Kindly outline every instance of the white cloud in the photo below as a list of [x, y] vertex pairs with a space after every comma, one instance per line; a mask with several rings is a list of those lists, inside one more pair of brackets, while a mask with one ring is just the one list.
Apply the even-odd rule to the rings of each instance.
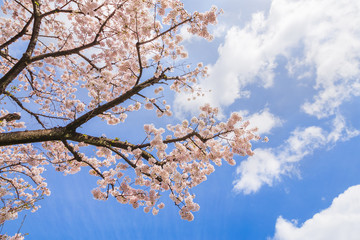
[[[296, 128], [285, 142], [278, 147], [265, 149], [255, 149], [255, 155], [242, 162], [237, 170], [238, 176], [234, 183], [234, 190], [248, 194], [257, 191], [265, 184], [270, 186], [284, 174], [291, 174], [296, 172], [296, 163], [320, 148], [331, 148], [337, 141], [345, 141], [355, 136], [359, 135], [359, 131], [348, 128], [338, 110], [344, 102], [360, 96], [360, 19], [360, 1], [348, 0], [301, 0], [272, 0], [269, 12], [258, 12], [252, 15], [252, 19], [244, 27], [234, 26], [228, 30], [223, 44], [218, 48], [219, 56], [217, 60], [213, 65], [209, 65], [209, 78], [200, 80], [198, 84], [205, 92], [205, 97], [197, 99], [198, 103], [183, 101], [189, 96], [183, 95], [178, 95], [175, 100], [176, 112], [197, 110], [199, 106], [206, 102], [219, 107], [231, 106], [237, 99], [252, 97], [249, 89], [249, 85], [259, 85], [266, 89], [274, 86], [277, 60], [279, 56], [285, 56], [288, 75], [300, 80], [304, 78], [311, 79], [306, 84], [313, 84], [315, 95], [307, 95], [300, 104], [302, 110], [306, 113], [319, 119], [324, 118], [333, 119], [331, 130], [326, 129], [322, 125], [324, 121], [314, 126], [306, 126]], [[261, 131], [265, 133], [275, 126], [275, 122], [268, 121], [268, 127], [261, 118], [274, 119], [264, 111], [253, 116], [254, 125], [263, 124]]]
[[238, 176], [234, 183], [234, 190], [237, 192], [243, 192], [244, 194], [248, 194], [256, 192], [265, 184], [271, 186], [275, 181], [280, 180], [281, 175], [296, 173], [296, 163], [308, 155], [312, 154], [315, 149], [326, 147], [330, 148], [338, 141], [345, 141], [360, 134], [360, 131], [351, 129], [347, 127], [344, 119], [338, 114], [333, 121], [332, 131], [328, 132], [317, 126], [311, 126], [304, 129], [295, 129], [285, 143], [276, 148], [260, 149], [255, 149], [255, 154], [243, 161], [237, 169]]
[[254, 152], [255, 153], [253, 157], [249, 157], [248, 160], [242, 162], [241, 165], [237, 168], [236, 173], [240, 175], [240, 178], [234, 181], [234, 191], [241, 191], [245, 194], [249, 194], [256, 191], [261, 188], [262, 184], [272, 185], [274, 180], [278, 180], [280, 175], [285, 173], [283, 164], [279, 161], [277, 157], [274, 153], [272, 149], [255, 149]]
[[[313, 95], [307, 94], [296, 108], [318, 118], [327, 118], [325, 122], [333, 120], [331, 129], [327, 130], [322, 125], [325, 121], [313, 126], [303, 126], [303, 128], [296, 128], [285, 142], [276, 148], [260, 149], [255, 149], [255, 155], [242, 162], [237, 171], [238, 175], [234, 189], [241, 192], [247, 193], [256, 192], [263, 184], [272, 185], [275, 180], [279, 180], [281, 175], [293, 173], [297, 162], [320, 148], [331, 148], [337, 141], [345, 141], [352, 137], [359, 135], [359, 131], [350, 129], [341, 115], [339, 109], [344, 102], [360, 96], [360, 27], [360, 1], [348, 0], [272, 0], [269, 12], [258, 12], [252, 15], [252, 19], [244, 27], [234, 26], [229, 28], [223, 44], [218, 48], [219, 56], [217, 60], [213, 65], [209, 65], [209, 78], [200, 80], [198, 84], [206, 92], [205, 97], [200, 99], [201, 104], [207, 102], [219, 107], [231, 106], [238, 98], [252, 97], [249, 85], [259, 85], [266, 89], [274, 86], [278, 56], [284, 56], [287, 62], [286, 67], [289, 75], [299, 80], [305, 78], [312, 80], [302, 84], [312, 84], [315, 90]], [[177, 110], [182, 111], [192, 111], [198, 107], [197, 103], [184, 101], [185, 95], [178, 95], [175, 101]], [[264, 113], [260, 113], [254, 119], [265, 117]], [[263, 131], [267, 132], [266, 125]]]
[[[259, 12], [253, 15], [251, 21], [242, 28], [234, 26], [229, 29], [224, 42], [218, 49], [219, 57], [215, 64], [209, 66], [210, 77], [199, 82], [200, 86], [204, 89], [212, 89], [212, 93], [206, 95], [202, 102], [208, 102], [218, 106], [229, 106], [237, 99], [250, 96], [250, 92], [246, 89], [248, 85], [257, 84], [267, 88], [272, 86], [274, 81], [274, 72], [276, 65], [276, 57], [280, 55], [287, 57], [289, 73], [298, 77], [311, 76], [316, 80], [314, 86], [317, 92], [311, 101], [305, 102], [302, 108], [306, 113], [321, 118], [336, 114], [336, 110], [343, 102], [360, 95], [360, 27], [360, 1], [346, 0], [304, 0], [300, 1], [294, 0], [272, 0], [269, 13]], [[178, 101], [177, 104], [185, 105], [178, 108], [186, 111], [193, 109], [195, 104], [184, 101]]]
[[280, 216], [277, 220], [275, 228], [275, 233], [274, 240], [301, 240], [306, 239], [319, 240], [338, 239], [355, 240], [359, 239], [360, 233], [360, 185], [356, 185], [351, 187], [334, 199], [330, 207], [316, 214], [310, 219], [306, 221], [299, 227], [297, 227], [297, 221], [288, 221]]
[[240, 111], [239, 113], [242, 117], [243, 115], [244, 120], [249, 120], [250, 122], [249, 129], [256, 127], [258, 127], [258, 129], [257, 134], [261, 135], [265, 134], [269, 134], [273, 128], [281, 126], [283, 122], [280, 118], [271, 113], [269, 109], [265, 108], [257, 113], [251, 114], [253, 115], [248, 116], [248, 111]]
[[[263, 21], [263, 14], [259, 14], [253, 19], [253, 23], [248, 25], [246, 29], [242, 30], [237, 27], [232, 27], [227, 33], [224, 44], [218, 48], [219, 58], [215, 64], [208, 66], [209, 70], [209, 78], [199, 80], [199, 86], [205, 91], [205, 97], [196, 99], [203, 103], [209, 103], [218, 107], [231, 105], [238, 98], [250, 96], [249, 91], [244, 89], [245, 86], [255, 81], [255, 76], [259, 76], [262, 80], [263, 87], [268, 87], [272, 86], [273, 74], [271, 70], [274, 67], [272, 61], [268, 61], [263, 52], [257, 50], [262, 46], [262, 40], [257, 38], [257, 32], [262, 26], [258, 25]], [[191, 102], [182, 101], [189, 96], [185, 95], [178, 95], [175, 101], [178, 111], [192, 111], [198, 108], [198, 105]]]

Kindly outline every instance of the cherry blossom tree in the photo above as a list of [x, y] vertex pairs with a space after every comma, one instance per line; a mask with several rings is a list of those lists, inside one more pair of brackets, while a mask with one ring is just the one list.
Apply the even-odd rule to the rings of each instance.
[[[135, 111], [155, 111], [158, 117], [172, 117], [172, 112], [161, 92], [172, 90], [176, 92], [186, 91], [193, 92], [197, 91], [194, 85], [198, 78], [206, 77], [206, 68], [199, 64], [193, 67], [184, 65], [181, 59], [187, 58], [179, 28], [185, 27], [189, 33], [211, 40], [212, 36], [208, 31], [209, 24], [215, 24], [219, 11], [214, 7], [204, 13], [186, 11], [181, 0], [4, 0], [1, 8], [0, 37], [0, 195], [1, 202], [0, 224], [17, 217], [19, 212], [26, 209], [37, 210], [38, 200], [50, 194], [43, 172], [50, 165], [64, 174], [74, 174], [84, 168], [99, 181], [92, 192], [95, 199], [105, 200], [113, 196], [119, 203], [130, 204], [135, 208], [142, 207], [144, 211], [156, 215], [165, 205], [161, 202], [160, 193], [166, 192], [177, 207], [182, 219], [193, 220], [193, 212], [199, 210], [199, 205], [194, 202], [190, 189], [202, 182], [214, 171], [214, 165], [220, 166], [223, 160], [234, 166], [234, 155], [253, 155], [250, 140], [260, 138], [254, 133], [257, 129], [246, 129], [250, 122], [243, 122], [241, 117], [234, 112], [226, 122], [220, 122], [216, 117], [218, 110], [207, 105], [203, 106], [199, 115], [176, 125], [168, 125], [163, 128], [146, 123], [143, 128], [144, 139], [140, 136], [138, 142], [130, 142], [126, 135], [115, 138], [91, 135], [86, 129], [95, 118], [101, 118], [103, 124], [112, 125], [115, 132], [117, 125], [125, 124], [128, 115]], [[92, 155], [85, 154], [87, 148], [94, 148], [96, 153]], [[21, 238], [20, 234], [12, 238]]]

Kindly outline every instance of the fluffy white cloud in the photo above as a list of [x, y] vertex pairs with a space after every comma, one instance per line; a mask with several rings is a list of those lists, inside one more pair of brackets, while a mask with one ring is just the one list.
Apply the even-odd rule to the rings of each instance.
[[237, 99], [241, 97], [250, 97], [250, 92], [244, 89], [246, 85], [255, 81], [255, 75], [262, 79], [262, 83], [264, 87], [269, 87], [272, 85], [273, 75], [272, 68], [274, 67], [272, 61], [269, 61], [262, 51], [258, 51], [262, 46], [262, 40], [257, 37], [257, 28], [261, 28], [257, 23], [263, 22], [263, 14], [258, 14], [248, 26], [242, 30], [237, 27], [232, 27], [227, 33], [224, 44], [218, 48], [219, 58], [215, 64], [208, 66], [209, 70], [209, 77], [205, 79], [201, 79], [198, 85], [203, 91], [205, 96], [197, 99], [197, 103], [184, 101], [190, 96], [184, 94], [178, 95], [175, 101], [176, 111], [193, 111], [197, 109], [200, 104], [209, 103], [218, 107], [231, 105]]
[[249, 120], [250, 122], [249, 129], [256, 127], [258, 127], [259, 130], [258, 130], [257, 134], [261, 135], [265, 134], [269, 134], [273, 128], [281, 126], [283, 122], [280, 118], [271, 113], [269, 109], [265, 108], [259, 112], [248, 116], [248, 111], [240, 111], [239, 113], [242, 117], [243, 115], [244, 120]]
[[[320, 119], [325, 117], [329, 121], [333, 120], [331, 129], [326, 129], [322, 125], [324, 121], [314, 126], [305, 126], [295, 129], [284, 143], [277, 147], [273, 148], [255, 150], [255, 155], [242, 162], [237, 170], [238, 176], [234, 183], [234, 189], [240, 192], [249, 193], [256, 192], [263, 184], [271, 185], [284, 174], [290, 174], [294, 172], [296, 163], [317, 149], [330, 147], [339, 141], [345, 141], [352, 137], [359, 135], [359, 131], [348, 128], [338, 110], [344, 101], [348, 101], [360, 95], [360, 22], [360, 1], [348, 0], [301, 0], [272, 0], [269, 12], [258, 12], [252, 15], [252, 19], [242, 27], [236, 26], [229, 28], [223, 43], [218, 49], [219, 57], [215, 63], [209, 66], [209, 78], [200, 80], [198, 86], [204, 90], [206, 96], [197, 99], [197, 103], [186, 101], [187, 95], [178, 95], [175, 100], [177, 111], [192, 111], [206, 102], [219, 107], [228, 106], [234, 103], [236, 99], [252, 97], [249, 89], [249, 85], [259, 85], [267, 89], [274, 85], [278, 57], [282, 56], [286, 58], [288, 74], [300, 81], [304, 78], [310, 79], [303, 84], [313, 84], [315, 94], [305, 96], [303, 101], [295, 107], [310, 115]], [[269, 132], [279, 120], [270, 115], [265, 110], [251, 116], [254, 123], [259, 126], [262, 133]]]
[[327, 146], [331, 147], [333, 145], [338, 141], [345, 141], [360, 134], [360, 131], [348, 128], [345, 123], [345, 120], [338, 114], [333, 121], [333, 125], [331, 131], [328, 132], [317, 126], [311, 126], [304, 129], [296, 129], [287, 140], [284, 144], [276, 148], [260, 149], [255, 149], [255, 154], [243, 161], [237, 169], [238, 178], [234, 182], [234, 190], [237, 192], [241, 192], [248, 194], [256, 192], [265, 184], [271, 186], [273, 182], [280, 179], [281, 175], [288, 174], [292, 174], [296, 171], [295, 164], [306, 156], [313, 153], [313, 151], [319, 148]]
[[278, 218], [276, 223], [274, 240], [301, 240], [306, 239], [319, 240], [338, 239], [355, 240], [359, 239], [360, 233], [360, 185], [356, 185], [351, 187], [334, 199], [330, 207], [316, 214], [310, 219], [306, 221], [299, 228], [297, 225], [297, 221], [288, 221], [281, 217]]
[[[206, 92], [205, 97], [199, 99], [199, 105], [208, 102], [219, 107], [232, 105], [238, 98], [252, 97], [248, 87], [255, 84], [267, 88], [272, 87], [275, 81], [276, 66], [278, 57], [282, 56], [286, 58], [288, 74], [300, 81], [304, 78], [311, 79], [303, 84], [313, 84], [315, 94], [306, 96], [300, 104], [302, 110], [309, 115], [321, 118], [333, 119], [332, 127], [329, 131], [322, 127], [323, 121], [316, 126], [305, 126], [295, 129], [284, 143], [275, 148], [261, 149], [255, 149], [255, 155], [242, 162], [237, 170], [238, 177], [235, 183], [235, 190], [246, 193], [256, 192], [263, 184], [271, 185], [283, 174], [293, 173], [295, 163], [311, 153], [316, 149], [330, 147], [338, 141], [344, 141], [354, 136], [359, 135], [359, 131], [353, 130], [346, 126], [345, 121], [340, 114], [339, 108], [343, 102], [348, 101], [360, 95], [360, 19], [360, 1], [348, 0], [301, 0], [272, 0], [269, 12], [259, 12], [252, 15], [252, 20], [242, 27], [236, 26], [229, 28], [223, 44], [218, 49], [219, 57], [215, 63], [209, 66], [209, 78], [200, 80], [199, 85]], [[181, 95], [175, 100], [177, 108], [186, 111], [195, 110], [199, 106], [193, 102], [188, 103], [183, 99], [189, 96]], [[253, 116], [254, 123], [262, 124], [261, 118], [267, 117], [265, 111]], [[266, 132], [273, 127], [270, 120], [262, 131]]]
[[[360, 60], [359, 56], [360, 44], [360, 1], [346, 0], [304, 0], [300, 1], [294, 0], [272, 0], [269, 13], [259, 12], [253, 15], [251, 21], [243, 27], [234, 26], [229, 29], [224, 42], [218, 49], [219, 57], [215, 64], [209, 66], [210, 77], [199, 82], [199, 86], [206, 90], [211, 89], [212, 93], [207, 93], [201, 102], [208, 102], [218, 106], [229, 106], [238, 98], [251, 96], [246, 87], [251, 84], [257, 84], [267, 88], [272, 86], [274, 81], [274, 72], [276, 65], [276, 58], [280, 55], [285, 56], [288, 61], [288, 69], [290, 74], [298, 78], [310, 76], [316, 80], [314, 87], [317, 91], [312, 100], [304, 103], [302, 108], [306, 113], [321, 118], [335, 114], [337, 109], [343, 102], [360, 95]], [[180, 109], [187, 111], [198, 107], [198, 105], [181, 100], [183, 96], [179, 96], [177, 103]]]
[[249, 157], [246, 161], [243, 161], [236, 171], [237, 174], [240, 175], [239, 179], [234, 181], [234, 190], [237, 192], [242, 192], [245, 194], [249, 194], [256, 191], [260, 189], [263, 184], [272, 185], [274, 180], [278, 180], [280, 175], [285, 173], [284, 165], [277, 157], [273, 151], [273, 149], [255, 149], [254, 152], [255, 153], [253, 157]]

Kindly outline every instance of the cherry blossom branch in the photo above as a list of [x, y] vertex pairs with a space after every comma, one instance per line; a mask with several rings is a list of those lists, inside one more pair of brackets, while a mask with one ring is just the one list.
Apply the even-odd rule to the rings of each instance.
[[18, 163], [11, 164], [9, 165], [5, 165], [5, 166], [0, 168], [0, 172], [4, 172], [1, 170], [8, 168], [21, 165], [23, 164], [20, 162]]
[[[53, 58], [57, 57], [66, 56], [79, 53], [81, 51], [92, 47], [99, 44], [98, 37], [91, 42], [82, 46], [71, 49], [54, 52], [48, 53], [43, 54], [35, 56], [31, 58], [30, 62], [34, 62], [39, 61], [46, 58], [53, 57]], [[98, 33], [97, 37], [99, 35]]]
[[[51, 141], [55, 141], [70, 140], [78, 142], [83, 142], [95, 146], [106, 147], [111, 146], [120, 148], [126, 150], [130, 147], [130, 149], [137, 149], [136, 145], [126, 142], [111, 139], [95, 137], [84, 134], [73, 132], [69, 132], [66, 128], [62, 127], [63, 128], [55, 128], [40, 130], [24, 131], [14, 132], [0, 133], [0, 146], [6, 146], [10, 145], [31, 143]], [[151, 158], [156, 159], [151, 154], [143, 150], [141, 154], [142, 157], [147, 160]]]
[[0, 122], [4, 120], [8, 121], [7, 122], [15, 120], [17, 120], [21, 119], [21, 116], [19, 114], [15, 113], [12, 113], [8, 114], [4, 116], [0, 117]]
[[167, 30], [159, 34], [152, 38], [145, 41], [139, 43], [140, 46], [151, 42], [170, 32], [180, 26], [186, 23], [187, 22], [192, 20], [192, 18], [188, 18], [181, 22], [171, 27]]
[[20, 199], [20, 195], [18, 189], [17, 188], [11, 180], [3, 177], [1, 175], [0, 178], [1, 179], [11, 184], [14, 189], [15, 190], [17, 195], [17, 199]]
[[122, 5], [121, 5], [113, 11], [105, 20], [101, 25], [93, 41], [89, 43], [76, 48], [60, 51], [50, 53], [46, 53], [41, 55], [36, 56], [32, 58], [31, 57], [31, 62], [35, 62], [46, 58], [53, 57], [57, 57], [71, 55], [77, 53], [78, 53], [83, 50], [87, 49], [99, 44], [100, 42], [99, 38], [109, 20], [114, 16], [116, 12]]
[[10, 97], [13, 101], [15, 101], [18, 106], [34, 117], [35, 117], [35, 118], [40, 125], [44, 128], [46, 128], [44, 124], [43, 124], [39, 118], [39, 114], [36, 114], [31, 111], [23, 106], [23, 105], [14, 95], [7, 91], [5, 91], [5, 94]]
[[36, 45], [40, 30], [41, 20], [45, 15], [40, 14], [39, 4], [36, 0], [32, 0], [34, 12], [33, 14], [34, 22], [32, 34], [29, 42], [28, 47], [23, 56], [0, 80], [0, 94], [4, 92], [6, 88], [15, 77], [28, 65], [33, 62], [39, 61], [46, 58], [53, 57], [57, 57], [71, 55], [92, 47], [99, 44], [100, 42], [99, 38], [109, 20], [114, 16], [116, 12], [123, 4], [116, 8], [105, 20], [101, 25], [93, 41], [90, 43], [71, 49], [49, 53], [42, 54], [31, 58], [31, 56]]
[[30, 25], [34, 17], [33, 14], [24, 26], [22, 30], [13, 37], [6, 42], [1, 45], [0, 46], [0, 50], [4, 48], [5, 48], [10, 45], [16, 41], [24, 35], [26, 34], [28, 26]]
[[31, 14], [33, 13], [25, 6], [20, 2], [17, 0], [13, 0], [22, 7], [28, 12]]
[[[228, 133], [232, 131], [229, 131], [221, 132], [212, 136], [208, 138], [205, 138], [201, 136], [198, 132], [194, 131], [182, 137], [172, 139], [164, 140], [163, 143], [166, 144], [178, 142], [184, 141], [188, 139], [190, 139], [194, 136], [195, 136], [201, 140], [204, 143], [209, 140], [217, 137], [223, 134], [224, 134]], [[151, 144], [149, 143], [144, 143], [146, 144], [136, 145], [135, 148], [145, 148], [151, 146]]]
[[139, 85], [138, 84], [142, 76], [143, 70], [142, 62], [141, 58], [140, 47], [140, 42], [138, 30], [138, 20], [137, 13], [135, 13], [135, 26], [136, 30], [135, 32], [137, 40], [136, 47], [137, 55], [139, 66], [139, 75], [137, 76], [137, 80], [135, 84], [135, 85]]
[[94, 64], [91, 60], [84, 55], [79, 52], [77, 54], [81, 57], [87, 62], [95, 69], [98, 71], [102, 70], [100, 69], [102, 68], [100, 68]]
[[[21, 174], [22, 174], [28, 177], [37, 185], [38, 185], [38, 184], [31, 175], [25, 172], [19, 170], [13, 169], [9, 169], [1, 172], [4, 172], [2, 173], [7, 172], [15, 172]], [[31, 169], [27, 166], [23, 164], [20, 164], [21, 167], [26, 168], [31, 174]]]
[[137, 166], [133, 163], [123, 154], [119, 151], [118, 151], [110, 146], [106, 146], [106, 147], [121, 157], [133, 168], [135, 169]]
[[[136, 85], [138, 84], [141, 78], [143, 69], [141, 58], [140, 49], [141, 45], [143, 45], [154, 41], [164, 35], [165, 35], [173, 30], [191, 20], [191, 18], [189, 18], [171, 27], [167, 30], [163, 32], [148, 40], [140, 42], [139, 39], [137, 32], [139, 31], [136, 31], [138, 41], [136, 44], [136, 48], [138, 60], [139, 66], [140, 71], [138, 77], [137, 75], [137, 80], [135, 84]], [[136, 19], [136, 29], [137, 27], [137, 17]]]
[[153, 77], [142, 83], [133, 87], [132, 89], [126, 92], [117, 98], [116, 98], [111, 101], [96, 108], [86, 113], [72, 122], [65, 127], [70, 130], [74, 130], [94, 117], [99, 115], [115, 106], [120, 104], [129, 99], [136, 94], [142, 90], [150, 86], [155, 84], [164, 79], [166, 79], [166, 76], [164, 74], [165, 70], [159, 77]]
[[0, 79], [0, 94], [4, 93], [5, 90], [12, 80], [16, 78], [21, 72], [30, 62], [29, 62], [32, 54], [35, 48], [40, 31], [41, 19], [40, 12], [40, 8], [39, 4], [36, 0], [32, 0], [33, 10], [33, 16], [34, 20], [32, 34], [27, 48], [21, 59]]
[[[74, 133], [69, 133], [68, 136], [64, 136], [66, 137], [70, 140], [78, 142], [83, 142], [94, 146], [105, 147], [115, 147], [127, 150], [130, 148], [132, 150], [137, 149], [137, 145], [132, 144], [128, 142], [124, 142], [119, 140], [114, 139], [110, 139], [103, 137], [97, 137], [91, 136], [84, 134], [73, 132]], [[142, 151], [141, 155], [144, 159], [148, 160], [151, 158], [155, 159], [155, 157], [151, 154], [143, 150]], [[159, 164], [161, 164], [160, 161]]]
[[139, 67], [139, 71], [140, 71], [138, 76], [137, 77], [137, 82], [136, 80], [135, 86], [139, 84], [137, 83], [139, 83], [142, 76], [143, 68], [141, 59], [140, 50], [140, 44], [138, 41], [136, 44], [136, 48], [138, 59]]
[[74, 10], [57, 8], [57, 9], [52, 10], [48, 12], [42, 14], [41, 16], [42, 18], [53, 14], [61, 13], [80, 14], [85, 15], [85, 13], [78, 11], [74, 11]]
[[61, 140], [66, 133], [66, 129], [64, 128], [50, 128], [52, 129], [33, 130], [29, 131], [25, 130], [25, 131], [12, 132], [0, 133], [0, 146], [6, 146], [18, 144], [22, 144], [40, 142], [50, 141]]
[[[137, 145], [123, 140], [92, 136], [78, 132], [79, 128], [98, 116], [111, 125], [125, 121], [128, 113], [142, 109], [140, 96], [146, 99], [144, 109], [155, 110], [158, 116], [171, 115], [170, 106], [163, 106], [157, 97], [151, 98], [150, 103], [144, 90], [163, 83], [175, 91], [188, 90], [200, 75], [205, 76], [207, 71], [200, 64], [193, 70], [178, 69], [180, 58], [186, 58], [187, 54], [178, 34], [180, 26], [189, 25], [189, 32], [210, 39], [207, 26], [216, 21], [215, 7], [210, 12], [189, 14], [183, 8], [181, 0], [151, 1], [131, 1], [125, 0], [105, 1], [88, 1], [68, 0], [64, 1], [42, 0], [14, 0], [4, 3], [4, 13], [8, 19], [0, 25], [4, 39], [0, 48], [1, 67], [0, 89], [1, 101], [5, 103], [12, 102], [26, 115], [35, 117], [37, 130], [23, 130], [24, 124], [16, 121], [20, 119], [20, 114], [11, 112], [6, 106], [1, 110], [0, 143], [0, 175], [12, 181], [0, 180], [9, 194], [0, 197], [5, 210], [0, 214], [16, 213], [27, 208], [38, 208], [33, 204], [43, 196], [51, 194], [42, 174], [48, 163], [64, 173], [75, 173], [83, 167], [90, 168], [90, 175], [98, 176], [98, 187], [92, 191], [94, 198], [104, 200], [113, 195], [120, 203], [129, 203], [134, 207], [143, 206], [146, 213], [153, 207], [153, 214], [164, 207], [163, 203], [156, 205], [162, 191], [171, 191], [170, 197], [179, 208], [181, 217], [189, 221], [193, 219], [191, 212], [198, 210], [198, 205], [192, 202], [191, 188], [206, 180], [206, 176], [214, 171], [214, 164], [219, 165], [223, 159], [234, 166], [233, 154], [252, 155], [250, 140], [254, 138], [252, 131], [235, 127], [242, 119], [234, 113], [229, 121], [216, 123], [217, 109], [206, 106], [202, 107], [199, 119], [195, 117], [190, 121], [184, 120], [181, 125], [167, 126], [168, 130], [173, 133], [173, 137], [162, 138], [166, 131], [151, 124], [144, 125], [146, 138], [137, 139]], [[14, 42], [26, 43], [22, 56], [17, 59], [10, 56]], [[56, 127], [47, 124], [43, 117], [64, 119], [63, 125]], [[86, 146], [96, 150], [96, 157], [86, 156]], [[16, 88], [6, 91], [10, 84], [20, 84]], [[153, 72], [153, 76], [145, 77], [145, 69]], [[22, 179], [23, 174], [31, 178], [35, 183]], [[38, 107], [22, 102], [22, 98], [32, 102]], [[177, 71], [171, 76], [164, 75], [170, 70]], [[230, 147], [223, 138], [231, 137]], [[163, 87], [155, 89], [154, 95], [162, 91]], [[85, 96], [80, 88], [85, 88], [89, 97]], [[15, 27], [6, 29], [10, 22]], [[61, 17], [70, 17], [69, 22]], [[21, 199], [17, 200], [15, 190]], [[11, 219], [5, 216], [3, 222]]]
[[69, 144], [68, 144], [66, 140], [62, 140], [62, 141], [64, 145], [73, 155], [76, 161], [80, 162], [84, 162], [85, 163], [93, 169], [97, 174], [99, 176], [104, 179], [105, 179], [105, 178], [102, 173], [91, 164], [84, 160], [82, 158], [78, 152], [74, 150], [74, 148]]

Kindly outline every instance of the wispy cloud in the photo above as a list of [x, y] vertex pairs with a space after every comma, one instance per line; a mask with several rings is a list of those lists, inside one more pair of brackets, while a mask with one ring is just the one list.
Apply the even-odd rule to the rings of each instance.
[[234, 182], [234, 191], [241, 192], [248, 194], [256, 192], [265, 184], [271, 186], [276, 181], [280, 180], [281, 176], [285, 174], [293, 174], [296, 169], [296, 163], [308, 155], [312, 154], [314, 150], [321, 148], [331, 148], [337, 141], [345, 141], [360, 134], [360, 131], [347, 127], [344, 119], [339, 115], [337, 115], [332, 124], [332, 129], [328, 132], [322, 128], [317, 126], [310, 126], [303, 129], [295, 129], [285, 143], [276, 148], [259, 149], [255, 149], [255, 154], [243, 161], [237, 169], [238, 178]]

